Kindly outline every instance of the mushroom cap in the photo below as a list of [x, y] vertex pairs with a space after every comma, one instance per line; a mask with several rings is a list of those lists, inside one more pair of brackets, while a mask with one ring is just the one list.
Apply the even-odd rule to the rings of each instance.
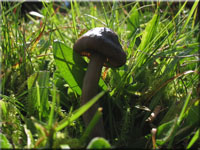
[[101, 55], [105, 58], [106, 62], [104, 62], [105, 67], [106, 66], [113, 67], [119, 67], [125, 64], [126, 60], [126, 53], [123, 51], [122, 47], [119, 42], [117, 34], [110, 29], [108, 28], [102, 27], [98, 27], [93, 29], [92, 29], [87, 32], [80, 37], [75, 43], [73, 47], [73, 50], [83, 56], [88, 56], [90, 59], [90, 57], [93, 53], [97, 53]]

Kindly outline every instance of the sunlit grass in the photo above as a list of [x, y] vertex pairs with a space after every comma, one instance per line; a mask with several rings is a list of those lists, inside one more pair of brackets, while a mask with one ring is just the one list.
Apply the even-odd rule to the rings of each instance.
[[[80, 2], [72, 1], [70, 9], [63, 5], [43, 2], [43, 9], [37, 11], [44, 17], [39, 17], [28, 14], [26, 21], [21, 15], [20, 8], [22, 3], [8, 3], [8, 10], [1, 2], [1, 78], [1, 99], [0, 103], [1, 111], [1, 139], [3, 143], [0, 148], [80, 148], [87, 147], [89, 134], [97, 119], [103, 116], [106, 132], [106, 138], [110, 143], [112, 147], [151, 148], [199, 148], [199, 128], [198, 124], [199, 118], [199, 56], [199, 27], [197, 7], [199, 1], [195, 1], [190, 9], [186, 8], [187, 2], [175, 5], [171, 2], [132, 2], [128, 3], [112, 2]], [[87, 65], [88, 59], [73, 53], [73, 44], [84, 33], [93, 28], [102, 26], [110, 28], [118, 34], [120, 42], [127, 55], [127, 61], [125, 65], [119, 68], [103, 68], [102, 77], [99, 83], [99, 94], [84, 106], [80, 106], [81, 85]], [[81, 115], [97, 101], [100, 101], [103, 108], [102, 114], [98, 112], [89, 126], [85, 128]], [[152, 128], [156, 128], [157, 132], [154, 144], [151, 132]], [[65, 9], [64, 14], [53, 6], [60, 6]], [[157, 116], [152, 119], [149, 115], [156, 110]], [[102, 143], [109, 147], [109, 142]], [[66, 62], [71, 62], [67, 67]]]

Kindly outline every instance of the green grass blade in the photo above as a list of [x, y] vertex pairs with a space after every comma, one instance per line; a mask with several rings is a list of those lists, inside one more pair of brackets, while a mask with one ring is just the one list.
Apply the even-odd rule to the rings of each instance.
[[128, 34], [128, 38], [129, 40], [132, 36], [134, 39], [134, 36], [136, 36], [135, 32], [136, 32], [139, 26], [139, 16], [140, 18], [139, 13], [137, 9], [137, 5], [136, 5], [131, 9], [129, 17], [127, 19], [127, 28], [129, 32]]
[[169, 141], [168, 148], [171, 149], [174, 139], [178, 129], [179, 128], [182, 121], [185, 116], [186, 109], [188, 105], [189, 101], [191, 97], [192, 92], [190, 92], [186, 99], [183, 107], [180, 114], [176, 123], [175, 128], [171, 136]]
[[94, 116], [87, 127], [80, 140], [83, 144], [84, 143], [88, 140], [89, 136], [96, 124], [102, 116], [102, 108], [98, 108], [98, 109]]
[[187, 97], [185, 101], [184, 105], [179, 116], [178, 120], [177, 125], [180, 126], [181, 122], [185, 116], [186, 109], [187, 107], [192, 94], [192, 92], [190, 92]]
[[74, 0], [73, 3], [74, 1], [74, 5], [76, 12], [77, 15], [75, 15], [79, 17], [80, 15], [80, 9], [78, 8], [80, 8], [78, 4], [80, 4], [76, 2], [78, 1]]
[[38, 115], [38, 116], [34, 116], [37, 118], [39, 116], [40, 119], [44, 118], [43, 119], [48, 117], [49, 115], [49, 109], [48, 94], [48, 90], [49, 82], [50, 72], [46, 71], [42, 71], [35, 73], [29, 77], [27, 81], [28, 87], [28, 97], [26, 110], [29, 115], [35, 115], [36, 111]]
[[77, 119], [84, 113], [95, 103], [101, 98], [99, 97], [101, 97], [106, 93], [103, 91], [98, 94], [88, 102], [84, 105], [82, 106], [77, 110], [73, 113], [72, 114], [71, 116], [67, 117], [67, 118], [62, 120], [56, 128], [55, 130], [58, 131], [62, 130], [64, 128], [70, 124], [72, 122]]
[[73, 27], [74, 29], [73, 30], [76, 36], [76, 38], [78, 38], [78, 34], [76, 26], [76, 14], [75, 13], [73, 1], [71, 0], [71, 10], [73, 23]]
[[39, 86], [37, 81], [36, 80], [36, 84], [37, 98], [37, 103], [39, 115], [39, 120], [41, 121], [42, 108], [41, 104], [40, 95], [40, 91]]
[[[6, 11], [5, 13], [4, 11], [4, 15], [6, 15], [12, 11], [14, 9], [22, 4], [25, 0], [21, 0], [21, 1], [17, 3]], [[0, 15], [0, 19], [2, 19], [2, 15]], [[1, 9], [3, 6], [1, 2], [1, 4]]]
[[109, 25], [108, 20], [107, 13], [105, 9], [103, 1], [101, 0], [101, 5], [103, 10], [105, 21], [106, 19], [106, 25], [108, 28]]
[[92, 2], [90, 8], [90, 13], [92, 17], [91, 22], [91, 27], [94, 28], [96, 27], [96, 22], [94, 21], [99, 19], [94, 19], [94, 16], [97, 16], [96, 6], [92, 5], [94, 4]]
[[198, 129], [192, 138], [187, 146], [188, 147], [185, 149], [190, 149], [193, 145], [199, 138], [200, 133], [200, 129]]
[[141, 42], [139, 46], [138, 50], [143, 51], [138, 57], [137, 60], [137, 66], [141, 66], [141, 65], [145, 60], [145, 53], [147, 53], [149, 49], [149, 43], [151, 42], [154, 37], [156, 33], [157, 28], [159, 21], [159, 16], [158, 14], [154, 14], [153, 18], [152, 19], [147, 25], [144, 31]]
[[50, 113], [49, 118], [48, 127], [51, 128], [53, 124], [54, 113], [54, 109], [56, 104], [56, 87], [54, 84], [52, 93], [52, 97], [53, 101], [52, 99], [52, 104]]
[[84, 14], [85, 16], [91, 18], [91, 19], [96, 21], [100, 23], [104, 26], [107, 26], [105, 25], [107, 24], [98, 18], [94, 16], [86, 14]]
[[[182, 6], [179, 10], [178, 12], [173, 19], [173, 20], [177, 18], [183, 10], [185, 7], [188, 1], [189, 0], [186, 0]], [[170, 21], [170, 23], [171, 23], [171, 22]]]
[[194, 4], [193, 5], [192, 9], [191, 9], [186, 21], [182, 28], [181, 32], [183, 32], [188, 24], [195, 10], [196, 9], [199, 2], [199, 0], [196, 0]]
[[114, 1], [113, 0], [113, 5], [111, 11], [112, 9], [111, 14], [111, 15], [109, 19], [109, 28], [114, 29], [114, 22], [116, 18], [115, 17], [115, 12], [117, 5], [118, 4]]
[[[2, 100], [0, 100], [0, 117], [1, 115], [0, 120], [1, 122], [2, 120], [1, 121], [2, 117], [3, 116], [7, 116], [7, 112], [8, 112], [6, 105], [6, 103]], [[1, 124], [0, 126], [1, 128]], [[0, 96], [1, 96], [1, 95], [0, 94]]]

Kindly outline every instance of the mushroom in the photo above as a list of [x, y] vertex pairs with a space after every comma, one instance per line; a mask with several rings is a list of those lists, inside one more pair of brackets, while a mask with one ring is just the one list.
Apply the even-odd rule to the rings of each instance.
[[[86, 56], [90, 58], [90, 61], [83, 81], [82, 92], [81, 101], [81, 105], [84, 105], [86, 103], [95, 96], [98, 92], [98, 83], [101, 75], [101, 71], [103, 66], [110, 67], [119, 67], [125, 64], [126, 60], [126, 54], [123, 50], [122, 47], [119, 42], [118, 37], [115, 32], [108, 28], [102, 27], [99, 27], [92, 29], [87, 32], [78, 39], [75, 43], [73, 47], [73, 50], [78, 53], [82, 56]], [[87, 112], [83, 114], [83, 119], [86, 126], [88, 125], [97, 110], [99, 106], [96, 102]], [[102, 117], [94, 128], [91, 136], [94, 137], [98, 136], [105, 137], [105, 134], [103, 124], [103, 120]]]

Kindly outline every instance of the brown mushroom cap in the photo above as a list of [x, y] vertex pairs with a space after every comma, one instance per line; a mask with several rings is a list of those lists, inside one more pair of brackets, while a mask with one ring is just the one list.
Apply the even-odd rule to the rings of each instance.
[[103, 64], [106, 66], [115, 67], [119, 67], [125, 64], [126, 60], [126, 54], [123, 50], [122, 47], [119, 42], [118, 37], [115, 32], [114, 33], [111, 29], [103, 27], [98, 27], [91, 30], [90, 30], [79, 38], [74, 45], [73, 49], [81, 55], [90, 57], [93, 53], [98, 53], [104, 57], [106, 58], [106, 62]]

